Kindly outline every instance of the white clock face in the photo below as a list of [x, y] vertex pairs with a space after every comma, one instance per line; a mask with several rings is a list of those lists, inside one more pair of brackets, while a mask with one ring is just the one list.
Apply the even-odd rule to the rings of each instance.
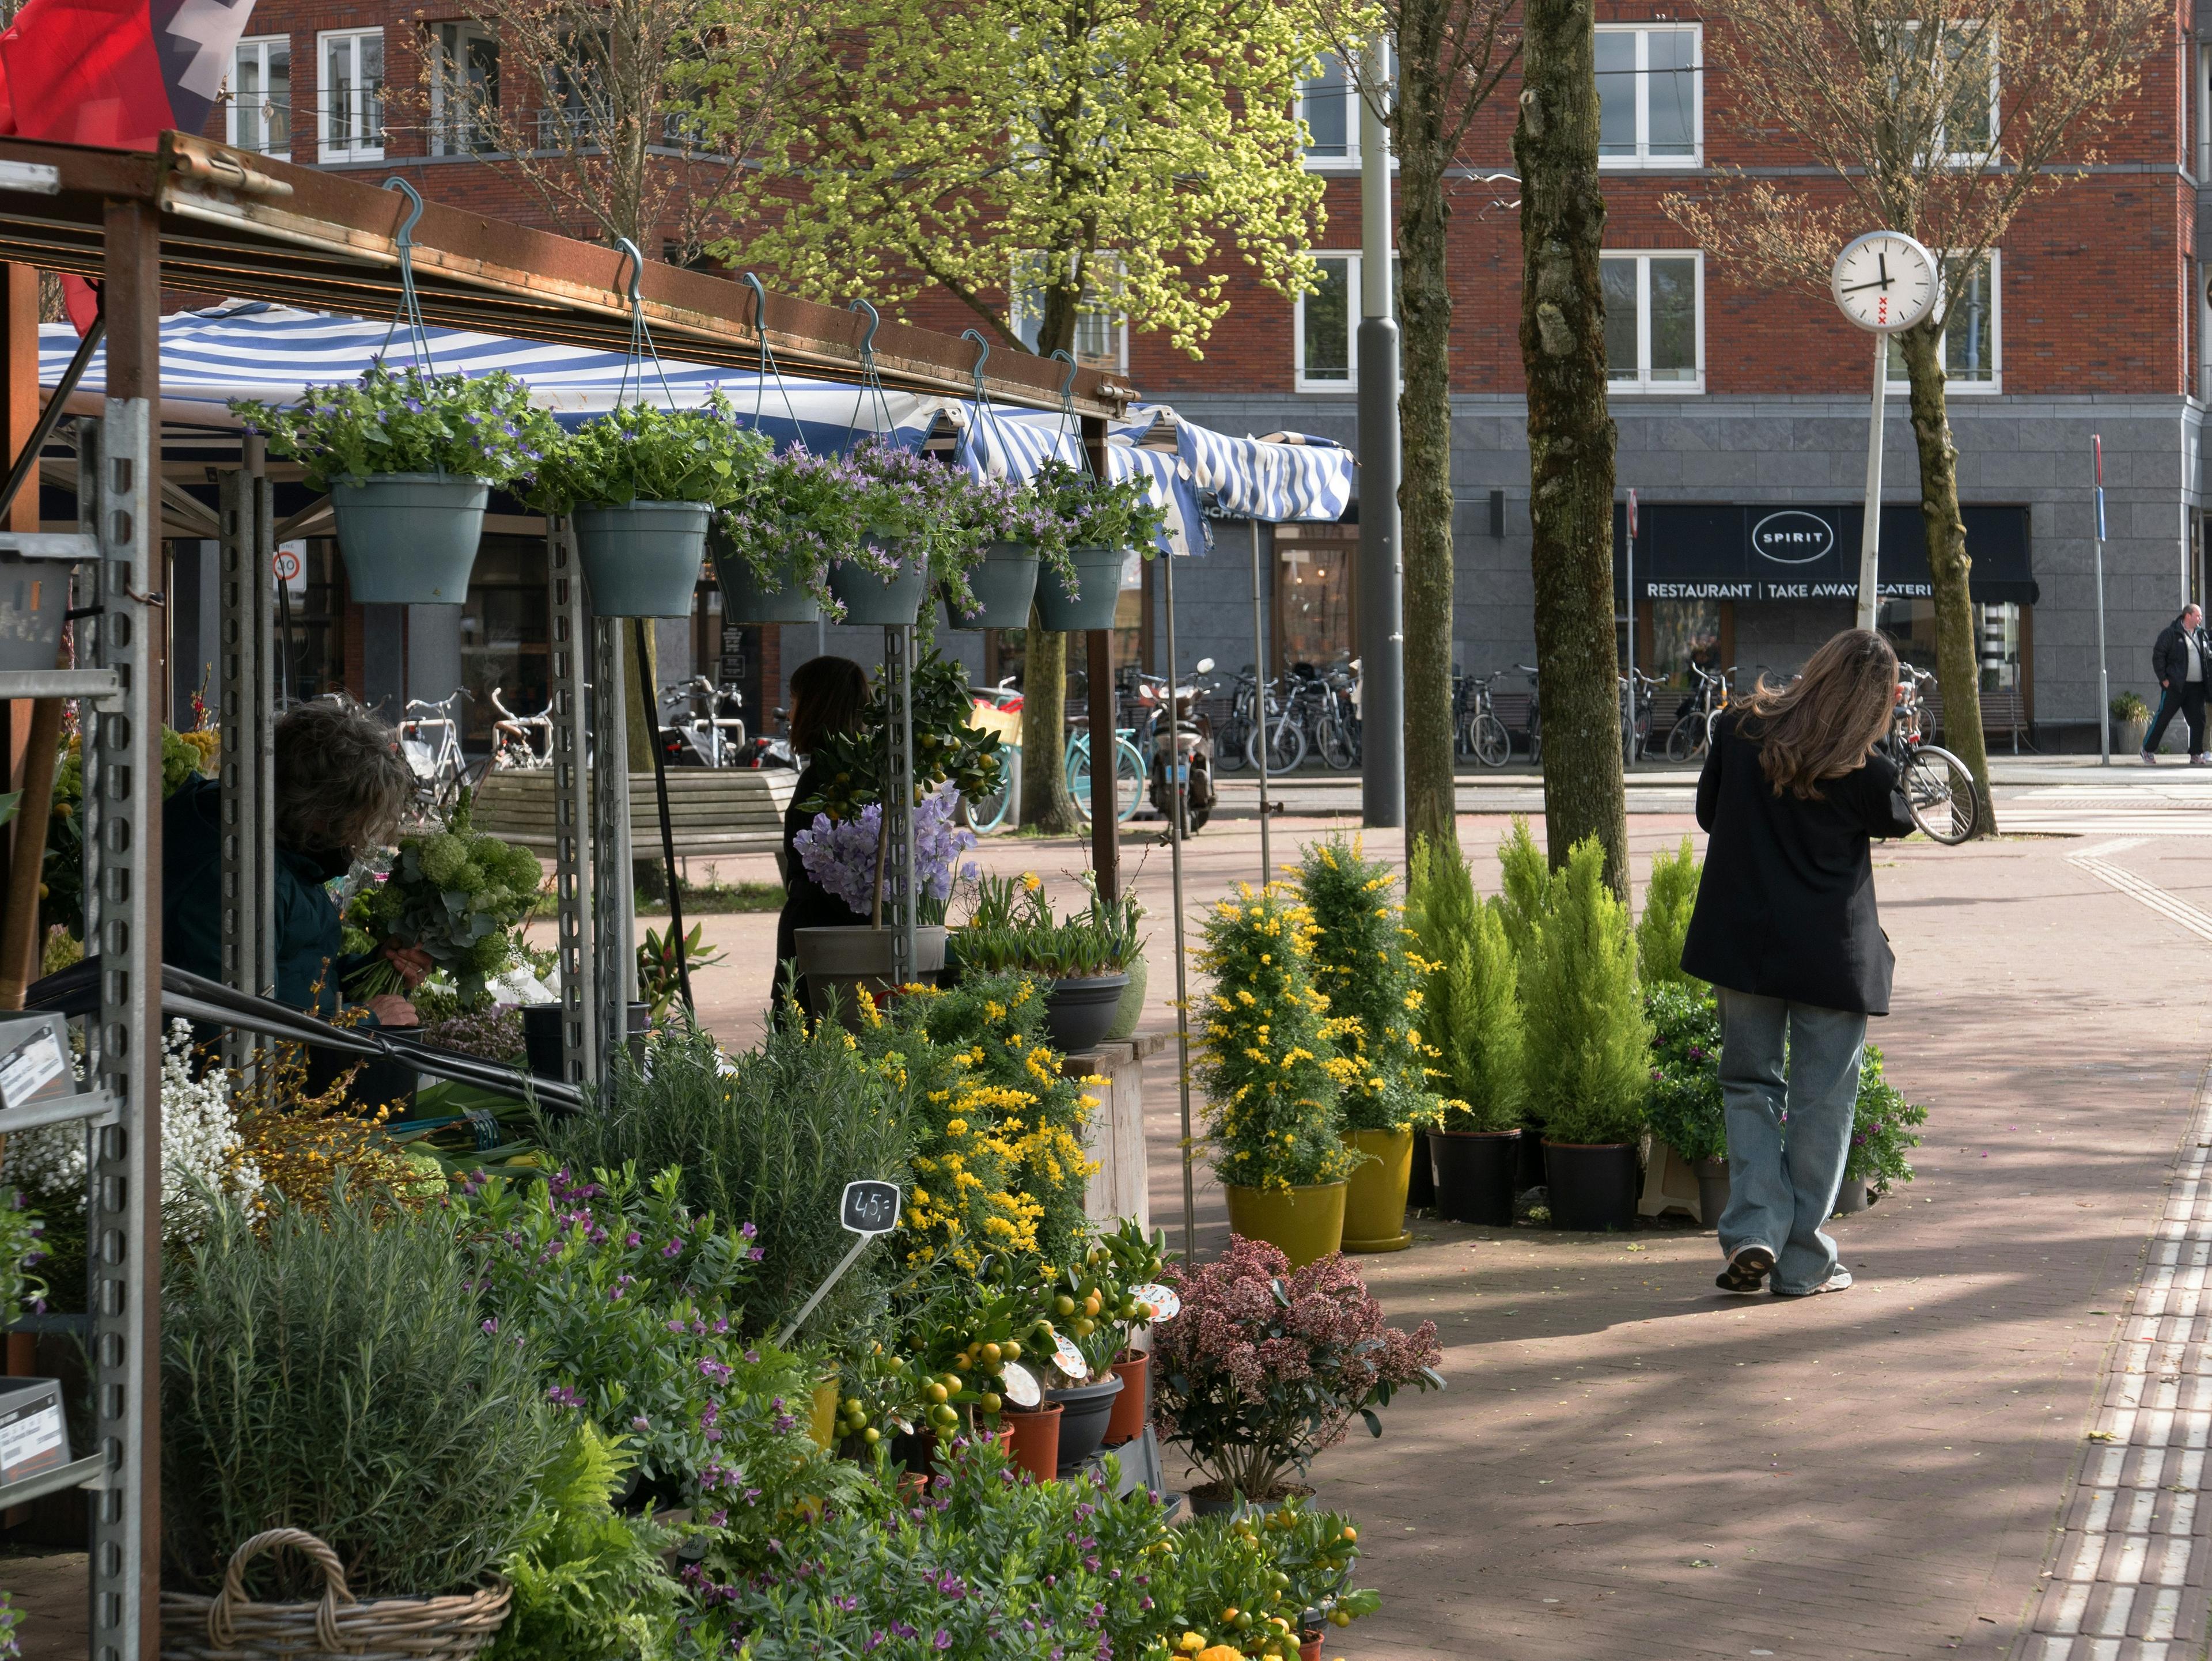
[[1914, 239], [1897, 232], [1878, 231], [1857, 238], [1843, 249], [1832, 272], [1832, 292], [1846, 318], [1862, 329], [1887, 335], [1906, 330], [1925, 318], [1939, 301], [1941, 280], [1936, 263], [1928, 250]]

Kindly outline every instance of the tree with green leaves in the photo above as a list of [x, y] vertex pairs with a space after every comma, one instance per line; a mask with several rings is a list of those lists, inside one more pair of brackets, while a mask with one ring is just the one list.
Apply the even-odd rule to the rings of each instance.
[[[1086, 316], [1159, 332], [1194, 357], [1228, 307], [1228, 272], [1239, 262], [1285, 295], [1312, 285], [1308, 246], [1322, 225], [1322, 181], [1305, 172], [1295, 90], [1314, 60], [1313, 31], [1304, 12], [1258, 0], [991, 0], [952, 8], [921, 7], [908, 0], [854, 0], [821, 38], [797, 93], [783, 100], [732, 203], [745, 231], [715, 250], [722, 258], [775, 269], [785, 287], [825, 300], [865, 295], [895, 316], [925, 290], [951, 294], [1000, 343], [1042, 354], [1075, 351]], [[1066, 639], [1029, 630], [1024, 678], [1023, 821], [1054, 832], [1075, 826], [1061, 759]]]

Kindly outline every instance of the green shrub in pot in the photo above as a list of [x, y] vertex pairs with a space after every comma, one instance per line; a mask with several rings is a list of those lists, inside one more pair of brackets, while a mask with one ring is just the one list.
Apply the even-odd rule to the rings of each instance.
[[1647, 986], [1664, 983], [1701, 985], [1683, 972], [1680, 962], [1683, 943], [1698, 891], [1701, 866], [1686, 834], [1673, 854], [1662, 848], [1655, 853], [1643, 908], [1636, 926], [1639, 977]]
[[1671, 981], [1647, 988], [1644, 1009], [1652, 1030], [1650, 1082], [1645, 1112], [1650, 1133], [1692, 1162], [1727, 1158], [1727, 1135], [1719, 1077], [1720, 1036], [1717, 1009], [1711, 990], [1694, 983]]
[[1148, 556], [1156, 552], [1165, 525], [1165, 513], [1152, 499], [1150, 478], [1140, 473], [1111, 484], [1056, 459], [1045, 462], [1030, 485], [1041, 506], [1059, 523], [1058, 543], [1068, 549], [1065, 562], [1056, 561], [1041, 572], [1036, 594], [1037, 617], [1042, 627], [1066, 632], [1110, 627], [1118, 598], [1123, 556], [1132, 549]]
[[[318, 1535], [338, 1554], [356, 1597], [440, 1593], [477, 1585], [530, 1536], [541, 1481], [568, 1434], [529, 1346], [488, 1328], [466, 1251], [449, 1218], [395, 1210], [339, 1188], [321, 1215], [277, 1200], [263, 1215], [223, 1195], [206, 1196], [207, 1229], [188, 1255], [165, 1264], [162, 1364], [163, 1551], [174, 1585], [213, 1592], [237, 1546], [264, 1529], [288, 1525]], [[320, 1574], [293, 1554], [255, 1569], [257, 1596], [274, 1602], [319, 1597]]]
[[1437, 1087], [1445, 1098], [1443, 1129], [1456, 1132], [1500, 1132], [1519, 1128], [1528, 1098], [1524, 1025], [1519, 995], [1518, 969], [1500, 905], [1478, 899], [1466, 858], [1455, 847], [1416, 843], [1408, 890], [1408, 906], [1420, 952], [1428, 963], [1424, 986], [1423, 1035], [1436, 1050]]
[[1635, 943], [1625, 906], [1605, 882], [1602, 846], [1593, 836], [1574, 846], [1566, 866], [1552, 877], [1548, 908], [1536, 926], [1522, 967], [1522, 984], [1532, 1104], [1549, 1141], [1584, 1145], [1629, 1143], [1640, 1138], [1649, 1083], [1650, 1029], [1644, 1017], [1636, 971]]

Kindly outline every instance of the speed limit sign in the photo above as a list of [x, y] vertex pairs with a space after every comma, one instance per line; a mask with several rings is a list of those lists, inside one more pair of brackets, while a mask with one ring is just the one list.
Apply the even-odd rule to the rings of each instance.
[[287, 549], [279, 551], [274, 555], [273, 565], [274, 573], [282, 583], [290, 584], [299, 577], [301, 568], [301, 558], [297, 553]]

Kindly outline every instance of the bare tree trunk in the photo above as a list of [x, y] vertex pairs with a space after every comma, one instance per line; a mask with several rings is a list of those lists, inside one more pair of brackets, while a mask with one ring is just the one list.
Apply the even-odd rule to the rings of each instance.
[[1912, 425], [1921, 472], [1921, 505], [1936, 621], [1937, 673], [1943, 706], [1943, 743], [1972, 770], [1978, 798], [1975, 834], [1990, 835], [1996, 830], [1979, 704], [1978, 644], [1970, 590], [1971, 563], [1958, 497], [1955, 446], [1948, 424], [1942, 330], [1925, 322], [1900, 336], [1907, 372]]
[[[1021, 825], [1054, 834], [1071, 833], [1080, 827], [1074, 803], [1067, 787], [1065, 761], [1065, 693], [1068, 635], [1034, 626], [1027, 631], [1023, 673]], [[1111, 733], [1092, 736], [1092, 766], [1113, 766]]]
[[1451, 0], [1407, 0], [1400, 26], [1401, 49], [1397, 131], [1400, 165], [1399, 243], [1401, 257], [1404, 388], [1401, 397], [1401, 507], [1403, 589], [1405, 780], [1407, 842], [1457, 848], [1452, 695], [1454, 586], [1449, 382], [1450, 299], [1446, 232], [1449, 215], [1443, 171], [1452, 161], [1447, 104], [1455, 89], [1437, 83], [1433, 38], [1441, 33]]
[[1531, 469], [1532, 561], [1548, 854], [1556, 869], [1576, 843], [1595, 834], [1606, 848], [1607, 880], [1625, 899], [1628, 886], [1612, 561], [1615, 436], [1606, 399], [1605, 315], [1599, 256], [1606, 214], [1598, 175], [1598, 100], [1595, 81], [1593, 15], [1589, 0], [1531, 0], [1523, 15], [1524, 84], [1514, 143], [1522, 178], [1523, 280], [1520, 336], [1527, 381]]

